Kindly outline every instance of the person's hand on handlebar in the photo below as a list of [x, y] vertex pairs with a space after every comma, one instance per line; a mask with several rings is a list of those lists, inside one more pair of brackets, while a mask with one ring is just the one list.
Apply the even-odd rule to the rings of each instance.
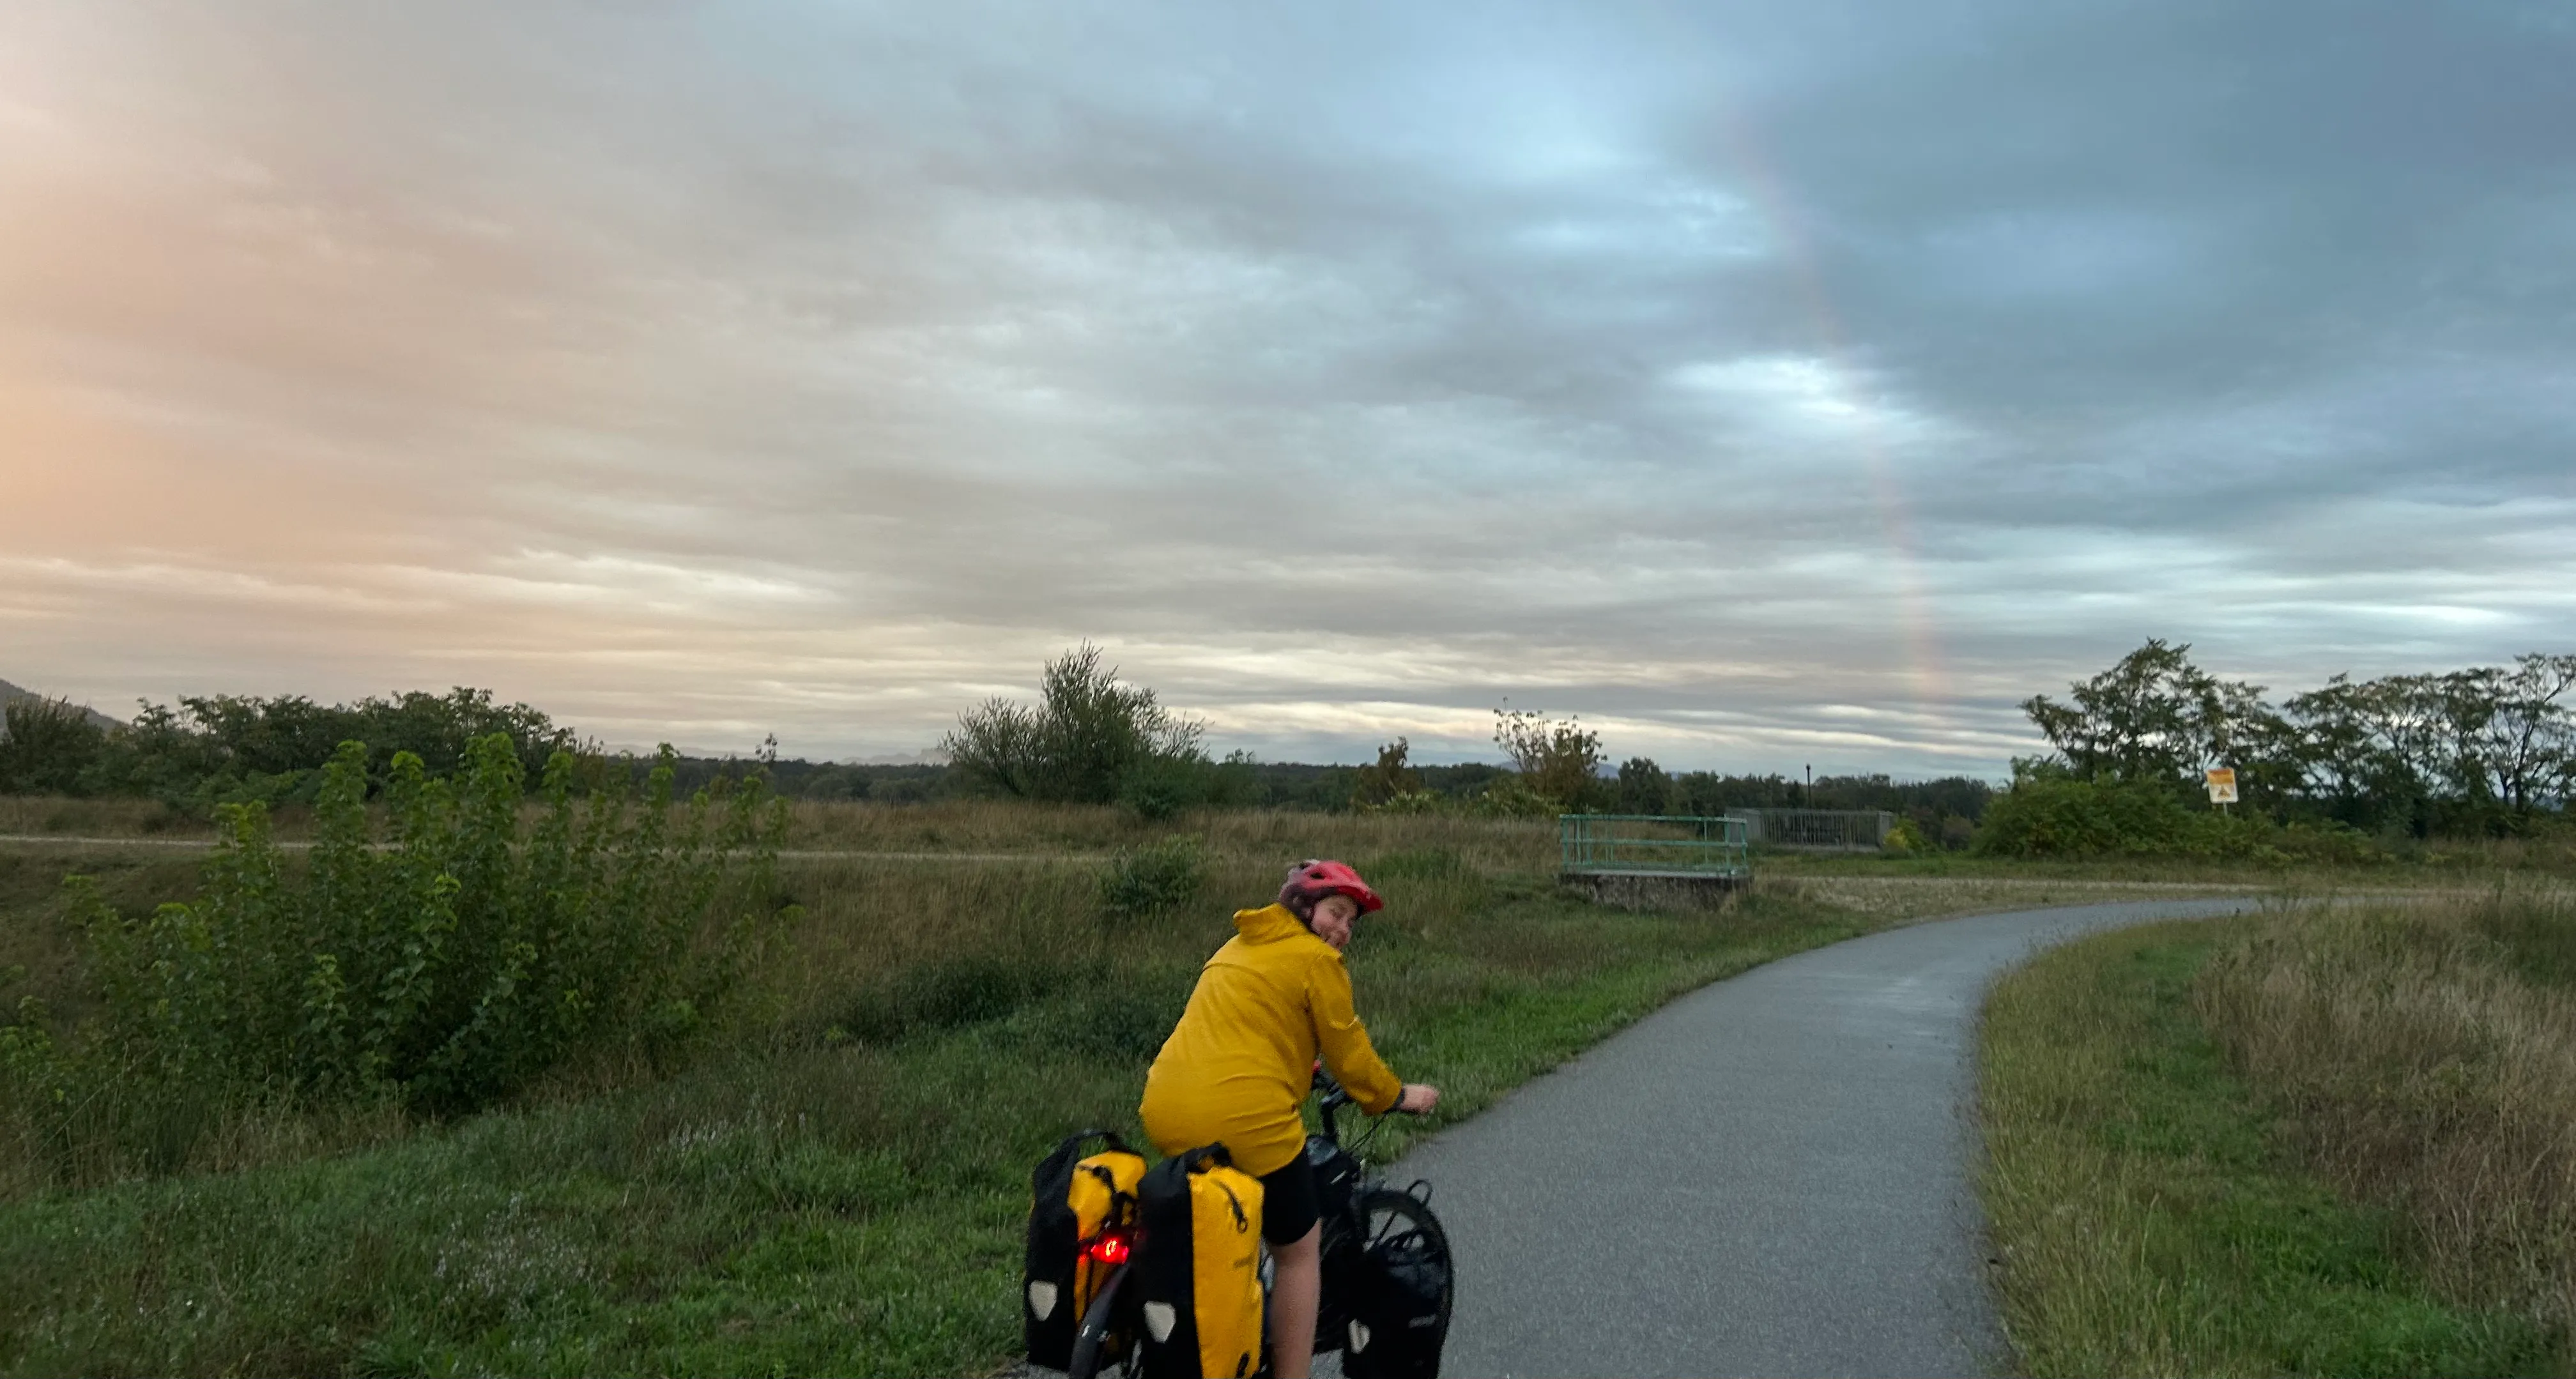
[[1426, 1084], [1403, 1084], [1399, 1096], [1391, 1110], [1395, 1112], [1418, 1115], [1428, 1114], [1437, 1106], [1441, 1094], [1437, 1088]]

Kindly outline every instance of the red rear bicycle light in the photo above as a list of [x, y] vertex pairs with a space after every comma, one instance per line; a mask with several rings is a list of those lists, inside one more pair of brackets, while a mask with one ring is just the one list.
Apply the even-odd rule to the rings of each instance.
[[1105, 1233], [1091, 1241], [1086, 1252], [1093, 1261], [1105, 1265], [1117, 1265], [1126, 1261], [1130, 1253], [1130, 1242], [1123, 1234]]

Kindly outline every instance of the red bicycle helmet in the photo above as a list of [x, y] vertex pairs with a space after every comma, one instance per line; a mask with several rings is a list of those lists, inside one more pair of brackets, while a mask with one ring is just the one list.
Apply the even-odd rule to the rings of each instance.
[[1314, 905], [1328, 894], [1346, 895], [1358, 904], [1363, 914], [1383, 909], [1383, 901], [1352, 867], [1339, 861], [1309, 859], [1290, 868], [1278, 897], [1279, 903], [1310, 923]]

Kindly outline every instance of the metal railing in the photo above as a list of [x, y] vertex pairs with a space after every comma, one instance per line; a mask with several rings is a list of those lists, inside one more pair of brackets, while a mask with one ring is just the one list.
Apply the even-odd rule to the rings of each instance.
[[1767, 808], [1730, 810], [1728, 815], [1747, 824], [1749, 841], [1764, 848], [1791, 851], [1842, 851], [1875, 852], [1881, 847], [1895, 819], [1889, 811], [1847, 811]]
[[1560, 816], [1561, 871], [1568, 874], [1629, 874], [1675, 876], [1744, 876], [1750, 873], [1746, 824], [1740, 819], [1717, 817], [1585, 814]]

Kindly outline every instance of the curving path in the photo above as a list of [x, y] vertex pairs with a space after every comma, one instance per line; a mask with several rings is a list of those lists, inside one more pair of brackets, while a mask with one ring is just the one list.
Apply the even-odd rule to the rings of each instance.
[[2092, 929], [2249, 909], [2252, 901], [2178, 899], [1986, 915], [1899, 928], [1773, 962], [1685, 997], [1417, 1149], [1388, 1172], [1397, 1184], [1428, 1177], [1460, 1262], [1460, 1288], [1443, 1372], [1454, 1375], [1981, 1375], [2008, 1363], [1985, 1276], [1982, 1215], [1973, 1189], [1974, 1024], [1989, 982], [2037, 948]]

